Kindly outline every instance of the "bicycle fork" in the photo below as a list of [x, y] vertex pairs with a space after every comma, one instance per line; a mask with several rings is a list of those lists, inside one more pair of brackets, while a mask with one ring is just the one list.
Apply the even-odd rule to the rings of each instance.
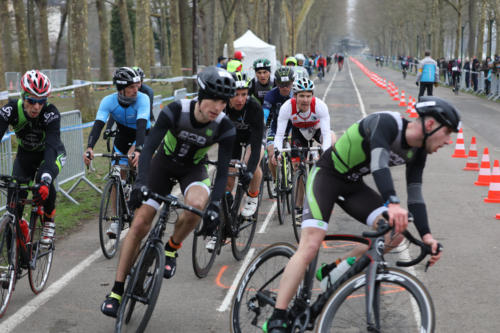
[[376, 260], [372, 260], [367, 268], [365, 289], [366, 289], [365, 295], [366, 305], [367, 330], [370, 332], [379, 332], [380, 327], [379, 308], [379, 291], [376, 285], [376, 280], [377, 272], [379, 264]]

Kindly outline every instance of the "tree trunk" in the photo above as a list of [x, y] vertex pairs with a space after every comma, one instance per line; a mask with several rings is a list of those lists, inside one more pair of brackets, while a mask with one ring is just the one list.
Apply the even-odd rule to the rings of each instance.
[[186, 1], [182, 0], [178, 0], [178, 4], [180, 24], [181, 40], [182, 64], [182, 68], [190, 68], [192, 64], [192, 13], [191, 9]]
[[[149, 58], [148, 56], [149, 63], [149, 68], [156, 66], [155, 50], [156, 50], [155, 46], [155, 42], [153, 32], [152, 18], [150, 16], [148, 20], [149, 28], [149, 36], [148, 40], [149, 52]], [[151, 69], [150, 68], [150, 73], [151, 73]]]
[[234, 51], [233, 43], [234, 37], [234, 12], [239, 0], [233, 0], [227, 4], [222, 0], [220, 2], [223, 15], [223, 23], [222, 34], [219, 41], [217, 49], [219, 54], [223, 54], [224, 44], [227, 43], [228, 51], [228, 56], [231, 57]]
[[131, 27], [129, 19], [128, 11], [128, 7], [126, 1], [127, 0], [118, 0], [118, 4], [120, 20], [123, 33], [123, 37], [125, 49], [126, 62], [128, 66], [132, 66], [135, 62], [134, 55], [133, 40]]
[[3, 56], [4, 69], [7, 71], [15, 71], [16, 69], [14, 63], [12, 47], [12, 38], [11, 33], [12, 29], [11, 27], [12, 23], [10, 17], [8, 7], [8, 0], [0, 0], [0, 20], [2, 23], [3, 31], [1, 34], [2, 38], [0, 46], [2, 51], [0, 54], [0, 56]]
[[[59, 32], [54, 52], [54, 56], [52, 64], [52, 68], [57, 68], [58, 66], [58, 62], [59, 52], [61, 41], [64, 35], [64, 27], [66, 23], [69, 5], [68, 4], [70, 0], [68, 0], [65, 6], [61, 5], [60, 7], [61, 11], [61, 19], [60, 23]], [[69, 34], [69, 28], [68, 30], [68, 36]], [[70, 67], [68, 63], [68, 68]]]
[[441, 57], [446, 57], [446, 55], [444, 52], [444, 26], [442, 17], [444, 14], [443, 5], [444, 5], [442, 0], [440, 0], [439, 5], [440, 18], [439, 23], [439, 40], [437, 52], [435, 55], [436, 58]]
[[482, 0], [481, 3], [479, 15], [479, 21], [478, 30], [477, 41], [476, 54], [479, 60], [481, 61], [483, 57], [484, 39], [485, 26], [486, 14], [486, 0]]
[[[178, 0], [169, 0], [170, 6], [170, 12], [169, 10], [170, 18], [171, 44], [171, 68], [173, 76], [182, 76], [181, 65], [182, 67], [181, 40], [180, 42], [181, 37], [180, 24], [179, 20], [180, 14], [179, 16]], [[173, 83], [174, 89], [182, 88], [182, 82]]]
[[496, 19], [495, 18], [496, 26], [496, 49], [495, 54], [496, 54], [500, 55], [500, 0], [496, 0], [496, 6], [494, 6], [494, 10]]
[[[1, 92], [6, 90], [5, 79], [5, 67], [4, 58], [2, 54], [0, 52], [0, 94], [2, 93]], [[5, 33], [5, 29], [3, 24], [0, 24], [0, 35], [2, 35]], [[0, 99], [0, 105], [3, 105], [3, 100]], [[0, 11], [3, 10], [3, 6], [0, 6]], [[0, 17], [4, 16], [2, 14], [4, 13], [0, 12]], [[2, 43], [0, 40], [0, 47], [2, 47]]]
[[[476, 31], [477, 21], [477, 1], [469, 1], [468, 8], [468, 19], [469, 37], [467, 51], [468, 54], [471, 58], [476, 55], [475, 50]], [[486, 0], [481, 0], [484, 1]]]
[[66, 4], [67, 24], [67, 85], [71, 85], [73, 83], [74, 71], [73, 73], [72, 48], [72, 43], [74, 28], [72, 24], [72, 19], [71, 15], [72, 9], [72, 2], [78, 0], [67, 0]]
[[[71, 44], [72, 71], [75, 79], [82, 80], [90, 80], [90, 65], [88, 45], [88, 8], [87, 1], [71, 1], [71, 16], [70, 20], [72, 29]], [[89, 121], [93, 119], [95, 115], [95, 107], [93, 101], [91, 86], [88, 85], [74, 90], [75, 98], [75, 107], [81, 111], [83, 121]]]
[[16, 26], [17, 37], [19, 54], [19, 70], [24, 73], [25, 71], [29, 70], [30, 65], [29, 61], [28, 48], [28, 42], [27, 29], [25, 21], [25, 10], [23, 1], [13, 1], [14, 7]]
[[127, 62], [127, 66], [132, 66], [136, 64], [144, 70], [146, 76], [150, 76], [150, 59], [149, 55], [150, 49], [149, 45], [150, 31], [149, 19], [150, 9], [148, 0], [137, 0], [136, 10], [136, 14], [135, 41], [135, 59], [137, 60], [135, 63]]
[[161, 1], [160, 10], [160, 30], [161, 42], [160, 61], [162, 66], [167, 66], [169, 63], [169, 54], [168, 31], [169, 21], [167, 9], [168, 9], [168, 1], [163, 0], [165, 1]]
[[40, 49], [41, 55], [40, 64], [42, 68], [50, 68], [50, 46], [48, 28], [47, 0], [35, 0], [39, 13], [38, 17], [39, 19], [39, 31]]
[[438, 44], [440, 39], [439, 32], [439, 23], [440, 19], [439, 4], [439, 0], [433, 0], [432, 5], [431, 31], [432, 40], [431, 45], [431, 55], [437, 58]]
[[34, 0], [27, 0], [27, 17], [28, 37], [29, 61], [31, 65], [30, 67], [40, 69], [40, 64], [38, 51], [38, 47], [39, 43], [38, 43], [36, 23], [35, 6]]
[[109, 65], [109, 52], [110, 42], [109, 38], [110, 34], [109, 23], [105, 4], [105, 0], [96, 0], [95, 4], [98, 16], [99, 29], [100, 37], [100, 67], [99, 80], [103, 81], [107, 81], [111, 80], [111, 77]]
[[[271, 29], [272, 33], [270, 37], [270, 44], [275, 45], [278, 51], [279, 49], [280, 51], [280, 31], [281, 3], [282, 5], [281, 0], [272, 0], [273, 2], [273, 18], [271, 21]], [[283, 55], [279, 53], [278, 52], [278, 56], [280, 57]]]

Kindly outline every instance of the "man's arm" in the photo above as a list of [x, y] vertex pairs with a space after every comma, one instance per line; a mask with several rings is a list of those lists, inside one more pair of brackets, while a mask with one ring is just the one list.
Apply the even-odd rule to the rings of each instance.
[[291, 112], [291, 103], [289, 99], [288, 101], [284, 103], [281, 107], [278, 112], [277, 123], [277, 128], [275, 137], [274, 144], [277, 150], [281, 152], [283, 148], [283, 143], [284, 135]]
[[65, 154], [64, 146], [60, 138], [60, 115], [57, 109], [53, 106], [51, 107], [54, 108], [53, 114], [47, 121], [46, 137], [45, 141], [44, 160], [43, 166], [39, 172], [41, 176], [45, 173], [50, 174], [52, 180], [56, 178], [62, 167], [62, 158]]
[[8, 103], [1, 108], [0, 109], [0, 140], [2, 139], [8, 127], [9, 123], [9, 121], [13, 115], [14, 112], [17, 112], [17, 107], [14, 101], [9, 101]]
[[332, 137], [330, 122], [330, 118], [328, 108], [324, 102], [320, 101], [317, 105], [317, 111], [320, 121], [320, 126], [322, 138], [322, 150], [325, 151], [331, 147]]

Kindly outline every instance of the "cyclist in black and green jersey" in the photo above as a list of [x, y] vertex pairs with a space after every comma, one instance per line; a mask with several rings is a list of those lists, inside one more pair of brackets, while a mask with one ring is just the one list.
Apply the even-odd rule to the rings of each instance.
[[[53, 242], [55, 230], [55, 213], [56, 191], [54, 185], [54, 181], [64, 164], [66, 157], [65, 148], [60, 137], [60, 123], [61, 117], [58, 109], [47, 101], [51, 91], [51, 84], [49, 78], [39, 70], [29, 70], [21, 77], [21, 98], [17, 100], [11, 100], [0, 109], [0, 138], [3, 136], [9, 125], [13, 127], [18, 143], [18, 149], [12, 171], [12, 176], [24, 179], [34, 179], [39, 186], [38, 192], [34, 193], [35, 202], [43, 204], [44, 210], [43, 221], [44, 225], [41, 242], [48, 245]], [[19, 205], [19, 216], [22, 216], [23, 205]], [[25, 192], [20, 195], [25, 198], [28, 194]], [[8, 197], [12, 195], [9, 189]]]
[[253, 66], [256, 76], [250, 81], [249, 86], [249, 96], [255, 98], [261, 106], [263, 104], [266, 93], [270, 91], [274, 86], [274, 82], [271, 76], [271, 63], [268, 59], [264, 58], [260, 58], [254, 61]]
[[[146, 185], [150, 190], [163, 196], [170, 193], [174, 184], [173, 179], [178, 181], [186, 204], [202, 211], [206, 207], [201, 234], [212, 235], [218, 224], [219, 202], [224, 193], [236, 131], [230, 119], [222, 112], [235, 92], [235, 82], [230, 73], [223, 69], [214, 67], [206, 67], [198, 76], [197, 81], [199, 86], [198, 99], [193, 100], [183, 99], [170, 104], [162, 110], [153, 129], [147, 138], [139, 160], [138, 177], [131, 193], [130, 209], [138, 208], [135, 212], [131, 226], [122, 247], [114, 285], [111, 292], [102, 305], [101, 310], [105, 315], [116, 317], [123, 292], [125, 279], [132, 265], [141, 241], [150, 229], [152, 221], [161, 204], [152, 199], [142, 202], [141, 186]], [[175, 275], [177, 251], [184, 240], [199, 223], [200, 218], [192, 212], [184, 211], [178, 218], [172, 235], [165, 245], [165, 261], [164, 278], [171, 278]], [[218, 153], [217, 170], [213, 192], [210, 197], [210, 181], [204, 160], [209, 149], [214, 143], [218, 143]]]
[[[460, 125], [460, 116], [456, 109], [445, 100], [435, 97], [424, 97], [415, 105], [420, 118], [410, 123], [397, 112], [378, 112], [371, 114], [350, 127], [346, 131], [332, 147], [325, 151], [317, 165], [312, 169], [307, 182], [306, 201], [299, 246], [297, 251], [290, 260], [281, 279], [274, 312], [266, 326], [266, 331], [275, 333], [287, 332], [287, 308], [305, 272], [306, 268], [316, 255], [325, 236], [333, 207], [336, 201], [348, 214], [371, 227], [384, 211], [388, 211], [390, 225], [395, 225], [396, 236], [389, 240], [392, 248], [404, 239], [399, 233], [406, 229], [408, 222], [408, 211], [401, 206], [395, 190], [390, 170], [391, 166], [406, 164], [408, 210], [413, 214], [416, 227], [425, 244], [430, 245], [435, 253], [438, 245], [431, 233], [428, 222], [425, 203], [422, 193], [422, 176], [427, 156], [449, 143], [451, 132], [458, 132]], [[362, 176], [372, 173], [378, 192], [374, 190], [364, 183]], [[367, 248], [355, 248], [348, 256], [360, 257]], [[429, 259], [431, 265], [439, 260], [441, 254], [436, 254]], [[339, 195], [345, 199], [338, 201]]]

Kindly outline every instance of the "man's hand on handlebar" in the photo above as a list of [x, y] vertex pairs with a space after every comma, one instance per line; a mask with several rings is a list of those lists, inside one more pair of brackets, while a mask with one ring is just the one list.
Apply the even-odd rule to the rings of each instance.
[[390, 226], [394, 226], [394, 229], [396, 233], [400, 233], [404, 231], [408, 226], [408, 211], [400, 206], [399, 204], [389, 204], [388, 206], [389, 224]]
[[90, 165], [91, 161], [94, 157], [93, 149], [90, 147], [89, 146], [84, 154], [83, 159], [84, 157], [84, 162], [87, 167]]
[[430, 266], [434, 265], [440, 258], [441, 256], [442, 251], [438, 251], [439, 245], [437, 241], [433, 237], [429, 232], [422, 237], [422, 241], [426, 244], [430, 246], [432, 248], [432, 252], [433, 254], [430, 259], [427, 265]]

